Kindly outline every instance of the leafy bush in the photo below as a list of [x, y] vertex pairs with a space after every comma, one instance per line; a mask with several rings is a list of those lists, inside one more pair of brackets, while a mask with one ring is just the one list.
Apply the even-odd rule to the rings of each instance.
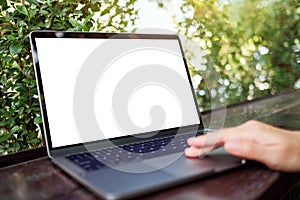
[[43, 139], [41, 131], [41, 119], [36, 84], [34, 76], [28, 35], [33, 30], [43, 29], [77, 31], [116, 31], [114, 32], [126, 31], [126, 27], [133, 27], [138, 14], [133, 5], [136, 0], [128, 0], [121, 3], [117, 1], [80, 0], [32, 0], [12, 1], [0, 0], [0, 31], [1, 35], [0, 44], [0, 97], [0, 135], [0, 154], [4, 154], [43, 145]]
[[[205, 54], [200, 66], [191, 66], [197, 98], [202, 109], [209, 109], [213, 106], [226, 103], [228, 104], [246, 100], [250, 100], [268, 94], [274, 94], [279, 91], [287, 88], [300, 87], [300, 0], [287, 0], [283, 1], [273, 0], [264, 1], [258, 0], [229, 0], [225, 1], [219, 0], [202, 1], [198, 0], [184, 0], [181, 5], [182, 16], [176, 19], [179, 33], [187, 36], [200, 45]], [[36, 85], [34, 77], [28, 35], [30, 31], [39, 29], [79, 31], [112, 31], [117, 32], [132, 31], [137, 17], [137, 11], [134, 7], [136, 0], [101, 0], [26, 0], [16, 1], [0, 0], [0, 93], [1, 97], [0, 102], [0, 154], [4, 154], [43, 145], [43, 139], [41, 131], [41, 120]], [[167, 7], [171, 1], [167, 0], [154, 1], [161, 7]], [[213, 69], [221, 74], [221, 77], [212, 77], [215, 75], [208, 69]], [[193, 59], [193, 52], [187, 52], [189, 59]], [[210, 88], [206, 86], [211, 79]], [[210, 105], [213, 100], [216, 105]], [[190, 51], [194, 48], [185, 48]]]

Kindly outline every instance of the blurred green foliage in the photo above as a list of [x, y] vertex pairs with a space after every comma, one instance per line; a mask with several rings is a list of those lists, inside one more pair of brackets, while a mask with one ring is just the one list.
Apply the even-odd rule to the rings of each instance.
[[128, 31], [125, 27], [133, 27], [137, 16], [137, 12], [133, 5], [136, 0], [119, 1], [77, 0], [30, 0], [14, 1], [0, 0], [0, 92], [0, 155], [43, 145], [43, 138], [41, 132], [41, 119], [36, 84], [34, 76], [28, 35], [31, 31], [40, 29], [47, 30], [90, 31], [112, 31], [117, 32]]
[[[194, 62], [190, 63], [198, 99], [202, 110], [221, 105], [230, 104], [276, 93], [289, 88], [299, 87], [300, 75], [300, 0], [286, 0], [284, 1], [274, 0], [187, 0], [183, 2], [180, 8], [184, 17], [175, 19], [178, 25], [179, 33], [186, 36], [201, 47], [201, 55], [195, 55], [196, 49], [191, 47], [186, 48], [189, 52], [186, 53], [191, 61], [197, 57], [202, 61], [200, 63]], [[168, 1], [160, 0], [159, 5], [163, 7]]]
[[[178, 28], [178, 33], [189, 38], [196, 47], [184, 42], [187, 57], [190, 62], [190, 68], [198, 101], [202, 110], [209, 109], [218, 106], [252, 99], [277, 92], [289, 88], [300, 87], [300, 0], [263, 0], [184, 0], [180, 6], [181, 12], [180, 17], [174, 17]], [[22, 0], [16, 1], [0, 0], [0, 96], [0, 154], [5, 154], [43, 145], [43, 139], [41, 131], [41, 119], [36, 84], [33, 71], [28, 34], [33, 30], [103, 31], [114, 32], [133, 31], [138, 12], [134, 6], [136, 0], [102, 0]], [[159, 7], [168, 7], [169, 0], [157, 0]]]

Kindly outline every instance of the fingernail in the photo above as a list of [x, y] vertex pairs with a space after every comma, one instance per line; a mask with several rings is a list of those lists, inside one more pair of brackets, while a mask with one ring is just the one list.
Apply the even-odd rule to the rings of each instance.
[[187, 142], [190, 146], [192, 144], [195, 138], [196, 137], [192, 137], [187, 139]]
[[186, 148], [185, 151], [186, 156], [191, 157], [195, 157], [194, 154], [193, 150], [190, 148]]
[[188, 148], [186, 148], [185, 151], [186, 155], [190, 156], [191, 157], [195, 157], [199, 156], [200, 152], [200, 150], [198, 149], [196, 149], [192, 147]]

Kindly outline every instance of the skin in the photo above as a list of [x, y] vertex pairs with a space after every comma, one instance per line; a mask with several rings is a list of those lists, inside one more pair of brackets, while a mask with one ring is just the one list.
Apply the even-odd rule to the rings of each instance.
[[222, 129], [218, 137], [211, 141], [207, 136], [214, 133], [211, 133], [188, 139], [188, 143], [190, 147], [185, 150], [186, 157], [194, 158], [203, 156], [209, 150], [224, 146], [225, 150], [232, 155], [261, 162], [270, 168], [276, 170], [288, 172], [300, 172], [300, 131], [291, 131], [285, 130], [268, 125], [258, 121], [251, 120], [239, 126]]

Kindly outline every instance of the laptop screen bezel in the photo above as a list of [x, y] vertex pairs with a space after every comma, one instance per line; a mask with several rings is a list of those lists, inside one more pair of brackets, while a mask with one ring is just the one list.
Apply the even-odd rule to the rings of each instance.
[[193, 87], [186, 59], [185, 58], [183, 48], [178, 35], [174, 34], [148, 34], [126, 33], [114, 33], [92, 32], [73, 32], [51, 31], [34, 31], [30, 33], [30, 38], [31, 48], [33, 59], [33, 63], [38, 90], [39, 96], [40, 106], [43, 123], [42, 130], [46, 139], [46, 143], [48, 154], [53, 156], [57, 154], [62, 154], [60, 152], [65, 152], [66, 155], [70, 151], [60, 151], [63, 149], [68, 149], [72, 148], [81, 151], [85, 149], [85, 145], [92, 145], [96, 143], [104, 146], [102, 147], [108, 146], [113, 143], [114, 144], [119, 145], [137, 141], [138, 140], [145, 140], [136, 138], [138, 137], [128, 136], [124, 136], [116, 138], [100, 140], [95, 141], [91, 142], [80, 143], [58, 147], [53, 147], [51, 137], [47, 113], [46, 102], [45, 102], [43, 86], [41, 75], [40, 67], [38, 57], [38, 52], [35, 38], [74, 38], [113, 39], [166, 39], [177, 40], [179, 44], [183, 59], [188, 79], [196, 108], [200, 123], [183, 127], [178, 127], [162, 130], [157, 134], [153, 137], [153, 132], [143, 133], [139, 133], [143, 135], [142, 139], [143, 138], [147, 137], [151, 139], [167, 135], [172, 135], [177, 134], [179, 128], [187, 132], [190, 130], [196, 130], [200, 131], [204, 129], [203, 123]]

